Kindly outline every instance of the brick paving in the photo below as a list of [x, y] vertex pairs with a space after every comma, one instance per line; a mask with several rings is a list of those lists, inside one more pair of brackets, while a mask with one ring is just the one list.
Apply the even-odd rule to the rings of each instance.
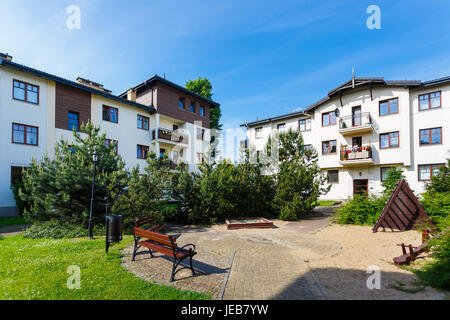
[[276, 300], [312, 300], [327, 299], [326, 293], [321, 288], [314, 278], [306, 263], [290, 252], [290, 250], [277, 247], [270, 248], [260, 248], [260, 250], [250, 250], [242, 249], [237, 251], [223, 298], [225, 300], [261, 300], [265, 299]]
[[[325, 227], [331, 222], [329, 213], [333, 213], [333, 209], [322, 209], [303, 221], [290, 223], [274, 221], [275, 229], [252, 229], [228, 230], [223, 226], [216, 226], [211, 228], [192, 226], [169, 226], [170, 234], [177, 236], [179, 244], [195, 243], [198, 253], [194, 259], [194, 268], [198, 271], [198, 275], [192, 276], [189, 270], [183, 270], [176, 275], [176, 281], [170, 284], [169, 280], [172, 264], [170, 260], [158, 255], [151, 259], [146, 255], [138, 256], [135, 262], [131, 262], [132, 247], [126, 249], [123, 264], [129, 271], [144, 279], [160, 284], [173, 286], [177, 288], [211, 293], [213, 299], [220, 299], [222, 287], [228, 277], [222, 298], [228, 300], [280, 299], [285, 300], [319, 300], [328, 298], [326, 293], [306, 264], [304, 260], [333, 256], [341, 251], [340, 243], [315, 237], [312, 233]], [[230, 270], [230, 261], [234, 251], [236, 253]]]

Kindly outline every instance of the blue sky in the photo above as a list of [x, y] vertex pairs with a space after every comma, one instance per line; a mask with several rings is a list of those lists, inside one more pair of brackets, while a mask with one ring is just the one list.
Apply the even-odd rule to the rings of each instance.
[[[214, 87], [213, 99], [221, 103], [225, 128], [236, 127], [245, 122], [290, 112], [296, 109], [305, 107], [323, 97], [331, 89], [351, 78], [351, 69], [355, 65], [357, 76], [382, 76], [388, 79], [410, 79], [427, 80], [450, 75], [450, 4], [449, 0], [409, 1], [299, 1], [232, 0], [184, 1], [150, 0], [144, 1], [102, 1], [98, 0], [44, 1], [2, 0], [0, 15], [0, 52], [7, 52], [14, 56], [14, 61], [44, 70], [73, 80], [80, 76], [102, 83], [117, 94], [157, 73], [183, 86], [186, 81], [200, 76], [210, 78]], [[381, 30], [370, 30], [366, 27], [367, 7], [372, 4], [381, 7]], [[78, 5], [81, 10], [81, 30], [66, 29], [68, 5]]]

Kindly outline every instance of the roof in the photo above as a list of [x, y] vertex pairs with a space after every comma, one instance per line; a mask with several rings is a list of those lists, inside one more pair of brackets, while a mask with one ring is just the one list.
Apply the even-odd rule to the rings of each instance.
[[322, 104], [336, 96], [340, 95], [345, 91], [367, 86], [383, 85], [386, 86], [401, 86], [411, 88], [417, 88], [431, 86], [440, 84], [450, 82], [450, 76], [436, 79], [423, 82], [419, 80], [386, 80], [382, 77], [358, 77], [347, 81], [335, 88], [329, 91], [327, 95], [319, 100], [308, 106], [300, 112], [294, 112], [276, 117], [259, 120], [242, 124], [240, 125], [247, 127], [262, 124], [276, 120], [279, 120], [297, 116], [299, 115], [306, 114]]
[[287, 119], [292, 117], [303, 116], [310, 118], [309, 117], [311, 116], [303, 111], [298, 111], [296, 112], [290, 113], [270, 118], [268, 118], [261, 120], [257, 120], [252, 122], [241, 124], [241, 127], [249, 127], [263, 124], [280, 120]]
[[104, 91], [98, 90], [78, 83], [73, 81], [69, 80], [35, 69], [19, 64], [13, 62], [0, 59], [0, 66], [5, 66], [10, 67], [15, 69], [33, 74], [37, 76], [42, 77], [48, 79], [80, 89], [86, 91], [103, 96], [110, 99], [126, 104], [145, 110], [151, 113], [155, 113], [156, 109], [152, 106], [148, 106], [132, 101], [123, 98]]
[[[191, 95], [212, 105], [219, 108], [220, 104], [210, 99], [204, 97], [187, 89], [168, 80], [156, 74], [154, 76], [143, 82], [132, 88], [132, 89], [137, 90], [151, 86], [154, 83], [158, 81], [167, 85], [174, 88], [184, 92], [185, 93]], [[120, 93], [119, 97], [126, 97], [127, 93], [128, 92], [125, 92], [121, 94]]]

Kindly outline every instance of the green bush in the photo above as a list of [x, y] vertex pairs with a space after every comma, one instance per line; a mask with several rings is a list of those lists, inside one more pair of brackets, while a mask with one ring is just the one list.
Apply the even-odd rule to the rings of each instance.
[[384, 188], [383, 195], [389, 197], [395, 188], [399, 180], [404, 179], [405, 179], [405, 177], [401, 168], [395, 166], [388, 170], [386, 179], [382, 182], [382, 187]]
[[[23, 236], [27, 238], [37, 239], [41, 238], [58, 239], [68, 238], [87, 237], [88, 232], [87, 228], [78, 224], [71, 222], [65, 222], [53, 220], [49, 221], [36, 223], [24, 231]], [[93, 234], [96, 235], [104, 236], [106, 231], [105, 227], [101, 225], [96, 225], [93, 229]]]
[[127, 228], [134, 224], [136, 220], [150, 215], [154, 217], [156, 221], [161, 222], [174, 215], [174, 206], [167, 206], [168, 199], [170, 195], [171, 175], [169, 171], [169, 161], [166, 154], [163, 158], [157, 157], [155, 153], [151, 152], [147, 160], [147, 167], [143, 169], [147, 173], [141, 174], [138, 166], [133, 169], [129, 177], [127, 187], [119, 198], [114, 204], [111, 209], [111, 213], [123, 215], [124, 219], [124, 227]]
[[431, 240], [429, 244], [434, 260], [417, 269], [412, 270], [427, 284], [440, 289], [450, 290], [450, 232], [446, 231], [442, 235]]
[[181, 215], [187, 217], [188, 223], [213, 223], [222, 222], [227, 218], [231, 218], [261, 216], [270, 218], [274, 216], [272, 204], [274, 186], [272, 177], [263, 175], [261, 171], [261, 165], [247, 162], [235, 165], [227, 161], [222, 161], [216, 164], [210, 164], [204, 163], [199, 166], [198, 172], [190, 172], [187, 168], [179, 167], [177, 173], [173, 176], [172, 185], [172, 195], [174, 199], [179, 200]]
[[349, 199], [346, 204], [337, 211], [337, 222], [340, 224], [369, 225], [373, 225], [376, 221], [382, 210], [384, 206], [386, 201], [386, 197], [379, 197], [363, 195], [354, 195], [353, 199]]
[[427, 192], [422, 194], [423, 200], [422, 198], [421, 203], [426, 211], [427, 211], [429, 215], [433, 220], [438, 217], [444, 217], [449, 215], [450, 211], [450, 192], [437, 192], [429, 193]]

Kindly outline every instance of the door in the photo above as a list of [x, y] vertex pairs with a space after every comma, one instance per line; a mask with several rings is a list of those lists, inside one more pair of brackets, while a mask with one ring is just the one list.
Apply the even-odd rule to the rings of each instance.
[[360, 136], [358, 137], [353, 137], [352, 140], [352, 146], [356, 148], [357, 147], [361, 147], [362, 145], [362, 137]]
[[362, 195], [363, 193], [367, 193], [368, 191], [368, 179], [356, 179], [354, 180], [353, 181], [353, 193], [356, 194]]
[[352, 126], [360, 126], [362, 121], [361, 116], [361, 106], [357, 106], [352, 108]]

